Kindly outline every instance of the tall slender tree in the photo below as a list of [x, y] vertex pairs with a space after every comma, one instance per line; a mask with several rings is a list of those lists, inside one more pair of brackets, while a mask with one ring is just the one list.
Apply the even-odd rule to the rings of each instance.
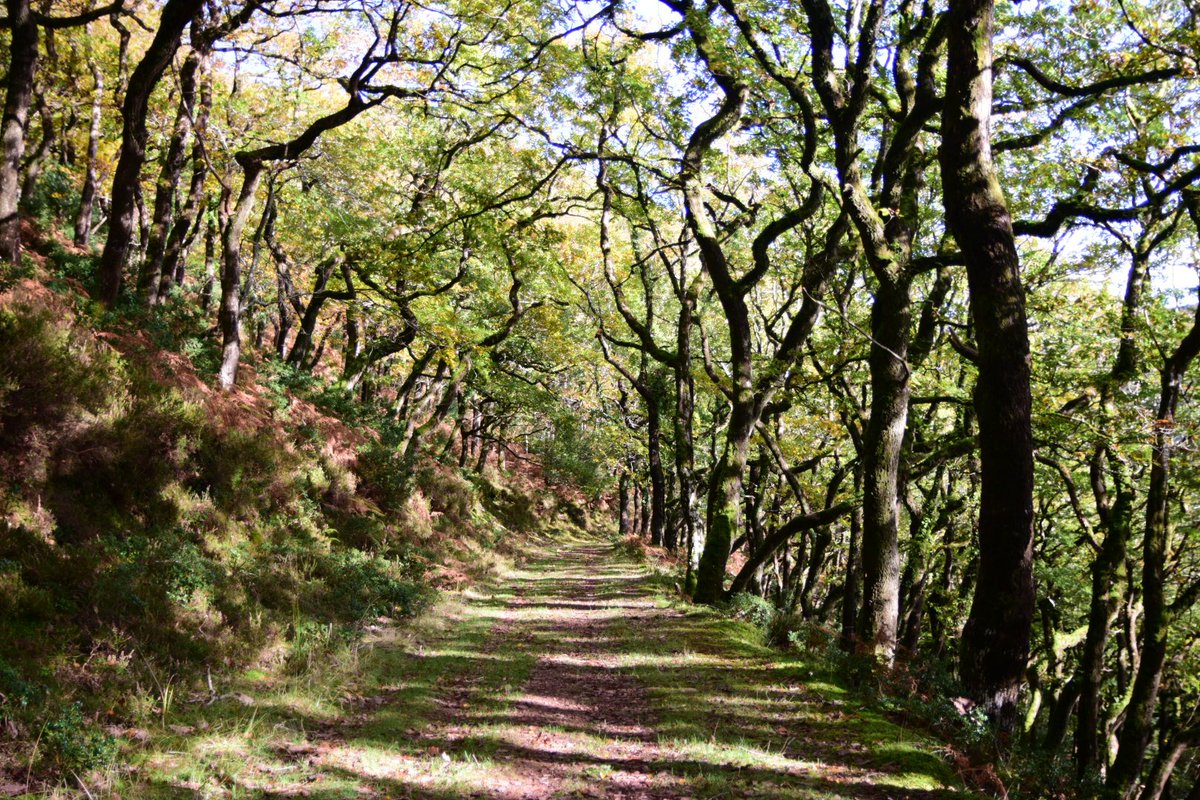
[[1024, 291], [1011, 217], [992, 162], [990, 131], [993, 90], [993, 0], [959, 0], [951, 5], [948, 19], [946, 89], [942, 120], [940, 157], [946, 222], [964, 256], [977, 343], [973, 357], [979, 374], [974, 396], [982, 477], [978, 532], [979, 554], [974, 596], [963, 632], [959, 675], [971, 695], [1003, 729], [1013, 728], [1017, 718], [1017, 704], [1028, 659], [1034, 608], [1033, 552], [1033, 441], [1031, 419], [1030, 353]]
[[119, 156], [112, 183], [109, 231], [99, 265], [100, 300], [110, 307], [117, 302], [121, 290], [124, 270], [129, 257], [137, 214], [137, 199], [142, 168], [145, 160], [147, 140], [147, 117], [151, 95], [179, 47], [183, 32], [201, 10], [206, 0], [167, 0], [163, 7], [154, 37], [138, 65], [130, 76], [122, 106], [123, 123]]

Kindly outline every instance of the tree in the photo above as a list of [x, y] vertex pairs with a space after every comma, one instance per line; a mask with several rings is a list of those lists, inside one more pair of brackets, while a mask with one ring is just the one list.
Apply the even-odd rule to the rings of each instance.
[[982, 476], [979, 521], [979, 560], [974, 597], [963, 633], [960, 676], [971, 695], [1002, 728], [1011, 729], [1016, 724], [1017, 704], [1028, 657], [1034, 602], [1032, 562], [1033, 486], [1033, 449], [1030, 384], [1030, 356], [1024, 294], [1011, 219], [991, 160], [990, 121], [992, 110], [992, 43], [994, 12], [992, 0], [964, 0], [953, 5], [948, 20], [946, 97], [943, 108], [940, 155], [946, 223], [964, 256], [977, 345], [971, 354], [979, 373], [974, 395]]
[[112, 182], [109, 230], [99, 265], [100, 300], [110, 307], [117, 302], [133, 236], [139, 184], [147, 143], [146, 119], [151, 94], [179, 47], [183, 31], [203, 7], [205, 0], [167, 0], [163, 7], [155, 36], [129, 79], [122, 106], [123, 123], [120, 153]]
[[18, 263], [20, 248], [20, 227], [19, 210], [22, 186], [20, 176], [30, 109], [34, 95], [34, 86], [38, 57], [39, 28], [60, 29], [86, 25], [92, 21], [114, 13], [123, 7], [123, 0], [119, 0], [94, 10], [71, 17], [51, 17], [33, 10], [29, 0], [6, 0], [7, 15], [1, 23], [11, 31], [9, 63], [5, 84], [5, 100], [3, 117], [0, 121], [0, 144], [3, 148], [0, 164], [0, 258], [10, 263]]
[[[721, 100], [715, 114], [695, 127], [684, 150], [679, 176], [688, 228], [698, 247], [701, 261], [723, 309], [731, 353], [729, 386], [725, 393], [731, 407], [722, 450], [709, 479], [705, 543], [697, 571], [694, 600], [711, 604], [723, 597], [725, 572], [732, 542], [736, 539], [741, 524], [742, 484], [747, 464], [749, 443], [764, 409], [797, 356], [820, 311], [820, 299], [849, 224], [844, 213], [837, 216], [816, 253], [812, 254], [803, 278], [804, 299], [764, 369], [755, 381], [753, 335], [747, 296], [771, 269], [771, 247], [785, 234], [814, 217], [822, 209], [823, 185], [813, 178], [802, 202], [789, 208], [760, 228], [752, 244], [753, 264], [744, 274], [736, 276], [705, 198], [704, 162], [717, 141], [737, 126], [750, 93], [749, 83], [726, 61], [712, 37], [711, 23], [690, 4], [674, 3], [670, 7], [685, 18], [683, 24], [699, 59], [720, 92]], [[814, 137], [810, 118], [804, 114], [798, 122], [803, 137]], [[813, 154], [810, 146], [801, 160], [807, 169]]]

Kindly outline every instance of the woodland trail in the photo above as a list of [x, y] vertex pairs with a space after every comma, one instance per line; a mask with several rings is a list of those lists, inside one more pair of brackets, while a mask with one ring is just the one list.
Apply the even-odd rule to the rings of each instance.
[[485, 589], [466, 592], [451, 624], [410, 639], [380, 640], [363, 663], [364, 682], [329, 715], [304, 714], [283, 695], [254, 709], [260, 733], [239, 746], [229, 734], [189, 740], [190, 756], [180, 749], [153, 759], [139, 770], [147, 797], [352, 798], [622, 798], [630, 800], [685, 798], [928, 798], [963, 797], [931, 742], [884, 719], [833, 683], [815, 678], [808, 665], [758, 645], [754, 629], [704, 610], [667, 602], [651, 571], [620, 554], [609, 542], [567, 537], [545, 543], [530, 559]]

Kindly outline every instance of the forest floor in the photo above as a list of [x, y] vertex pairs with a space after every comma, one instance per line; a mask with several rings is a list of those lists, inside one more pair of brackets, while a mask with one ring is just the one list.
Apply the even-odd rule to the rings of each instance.
[[668, 599], [663, 579], [607, 541], [565, 532], [542, 540], [523, 563], [493, 580], [444, 602], [417, 625], [381, 626], [353, 658], [313, 664], [309, 676], [287, 680], [252, 675], [218, 700], [165, 703], [161, 730], [126, 732], [126, 738], [143, 740], [105, 794], [127, 798], [529, 798], [919, 798], [964, 797], [934, 742], [875, 713], [859, 698], [800, 659], [765, 647], [753, 627]]

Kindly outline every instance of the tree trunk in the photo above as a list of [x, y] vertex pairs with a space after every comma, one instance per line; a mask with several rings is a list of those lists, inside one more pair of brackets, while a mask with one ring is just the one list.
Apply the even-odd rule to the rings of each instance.
[[57, 132], [52, 112], [42, 92], [35, 91], [35, 102], [41, 122], [42, 134], [36, 149], [29, 157], [24, 166], [24, 172], [23, 187], [20, 194], [22, 204], [27, 202], [32, 197], [40, 178], [46, 157], [54, 143]]
[[1059, 694], [1051, 705], [1045, 734], [1042, 741], [1042, 749], [1050, 753], [1056, 753], [1065, 739], [1073, 710], [1076, 706], [1080, 693], [1080, 684], [1078, 679], [1072, 677], [1062, 688]]
[[911, 304], [908, 279], [880, 281], [872, 308], [872, 339], [869, 358], [871, 381], [871, 412], [864, 434], [863, 463], [864, 482], [861, 550], [863, 585], [862, 606], [857, 628], [858, 644], [890, 664], [895, 654], [899, 613], [900, 567], [898, 531], [899, 523], [899, 471], [901, 450], [906, 430], [909, 394], [909, 368], [906, 362], [911, 318]]
[[1101, 716], [1101, 691], [1103, 682], [1104, 660], [1111, 624], [1122, 602], [1121, 584], [1125, 576], [1127, 542], [1132, 532], [1133, 493], [1124, 487], [1117, 487], [1117, 500], [1108, 514], [1104, 540], [1092, 566], [1091, 593], [1087, 633], [1080, 657], [1078, 722], [1076, 728], [1076, 774], [1083, 779], [1098, 768], [1104, 732]]
[[203, 58], [200, 51], [193, 49], [188, 55], [179, 73], [180, 97], [173, 130], [157, 182], [151, 227], [145, 262], [140, 274], [139, 290], [145, 293], [148, 304], [155, 305], [162, 301], [161, 290], [170, 287], [172, 280], [163, 281], [164, 274], [173, 277], [173, 264], [166, 268], [165, 261], [168, 240], [175, 214], [176, 198], [187, 155], [187, 143], [192, 134], [192, 122], [195, 115], [198, 76]]
[[428, 419], [419, 425], [413, 427], [404, 448], [403, 463], [409, 468], [416, 463], [424, 437], [437, 428], [450, 413], [456, 400], [461, 394], [461, 388], [465, 379], [471, 368], [471, 360], [469, 356], [464, 356], [450, 376], [449, 381]]
[[204, 73], [193, 124], [192, 173], [187, 198], [169, 234], [163, 259], [161, 281], [158, 293], [160, 301], [167, 296], [172, 285], [182, 285], [185, 272], [185, 251], [191, 238], [199, 228], [198, 220], [203, 213], [205, 206], [205, 194], [204, 189], [208, 174], [208, 161], [205, 149], [205, 136], [213, 102], [212, 81], [207, 52], [203, 52], [199, 69]]
[[1194, 743], [1184, 740], [1176, 739], [1160, 750], [1146, 782], [1145, 787], [1140, 795], [1138, 800], [1161, 800], [1178, 763], [1180, 759]]
[[[665, 534], [665, 507], [666, 483], [661, 454], [661, 413], [656, 399], [652, 396], [654, 392], [649, 392], [646, 397], [647, 415], [647, 443], [648, 469], [650, 481], [650, 514], [649, 523], [651, 544], [657, 546], [668, 546], [668, 541]], [[674, 537], [672, 534], [670, 544], [667, 549], [674, 550]]]
[[317, 267], [313, 292], [301, 318], [295, 340], [287, 357], [287, 363], [298, 368], [302, 367], [311, 350], [313, 337], [321, 310], [327, 300], [336, 295], [344, 299], [349, 295], [345, 293], [331, 293], [326, 291], [327, 284], [339, 262], [337, 258], [331, 258]]
[[[734, 400], [726, 433], [724, 449], [720, 458], [713, 468], [709, 486], [705, 544], [696, 573], [696, 586], [693, 598], [696, 603], [714, 604], [724, 596], [724, 581], [731, 545], [741, 527], [742, 484], [748, 458], [749, 443], [757, 419], [752, 398], [740, 396]], [[739, 386], [738, 395], [750, 395], [749, 350], [746, 354], [744, 389]]]
[[651, 532], [652, 508], [652, 499], [650, 487], [646, 485], [639, 486], [640, 502], [640, 511], [641, 515], [639, 523], [642, 538], [649, 540]]
[[84, 181], [81, 190], [80, 202], [75, 224], [74, 243], [80, 246], [88, 246], [90, 239], [97, 184], [96, 165], [101, 134], [104, 82], [103, 72], [95, 61], [89, 57], [88, 65], [94, 81], [94, 90], [90, 122]]
[[690, 562], [692, 553], [699, 553], [703, 546], [704, 529], [700, 509], [699, 484], [695, 475], [694, 413], [695, 387], [691, 369], [691, 332], [698, 299], [698, 286], [693, 283], [683, 291], [677, 329], [677, 361], [675, 365], [676, 403], [673, 422], [675, 437], [675, 466], [679, 484], [680, 506], [683, 539], [689, 562], [687, 570], [690, 575], [695, 565]]
[[10, 51], [4, 111], [0, 129], [3, 145], [2, 161], [0, 161], [0, 258], [12, 264], [19, 263], [20, 245], [20, 219], [19, 214], [21, 185], [20, 172], [25, 150], [27, 124], [32, 100], [38, 53], [39, 32], [28, 0], [6, 0], [7, 18], [10, 29]]
[[[748, 555], [746, 562], [732, 582], [727, 596], [743, 591], [748, 587], [755, 572], [770, 557], [796, 534], [829, 524], [852, 510], [855, 506], [850, 503], [842, 503], [817, 512], [797, 516], [767, 536], [758, 548], [752, 550]], [[820, 564], [814, 562], [821, 560], [822, 554], [817, 553], [814, 546], [814, 556], [809, 568], [820, 570]]]
[[[1117, 755], [1106, 779], [1106, 792], [1113, 797], [1128, 798], [1133, 797], [1153, 728], [1154, 716], [1168, 649], [1168, 633], [1175, 610], [1167, 602], [1167, 567], [1170, 554], [1170, 488], [1172, 452], [1175, 436], [1175, 417], [1185, 375], [1189, 366], [1200, 351], [1200, 309], [1198, 305], [1192, 327], [1176, 349], [1165, 361], [1160, 374], [1160, 397], [1154, 428], [1155, 440], [1147, 498], [1142, 558], [1142, 630], [1139, 645], [1140, 658], [1124, 722], [1119, 735]], [[1200, 195], [1197, 195], [1197, 221], [1200, 228]]]
[[263, 173], [262, 162], [250, 161], [243, 165], [244, 173], [241, 190], [235, 205], [223, 225], [222, 238], [222, 259], [220, 279], [221, 293], [219, 316], [219, 325], [222, 336], [222, 359], [219, 372], [219, 382], [222, 389], [228, 390], [235, 385], [241, 349], [241, 236], [253, 205], [255, 195]]
[[631, 526], [630, 517], [630, 480], [628, 471], [622, 470], [618, 482], [618, 533], [622, 539], [629, 535]]
[[120, 152], [112, 184], [109, 232], [100, 261], [100, 300], [110, 307], [115, 304], [120, 294], [124, 269], [129, 256], [134, 230], [138, 190], [147, 141], [146, 117], [151, 94], [179, 47], [183, 31], [204, 4], [204, 0], [167, 0], [161, 14], [159, 27], [143, 58], [130, 77], [122, 106], [123, 124]]
[[[1112, 623], [1122, 603], [1121, 584], [1126, 580], [1127, 546], [1132, 537], [1134, 492], [1125, 471], [1101, 443], [1097, 445], [1091, 464], [1091, 482], [1104, 536], [1099, 552], [1093, 562], [1088, 627], [1080, 661], [1080, 695], [1076, 736], [1076, 771], [1081, 780], [1098, 770], [1106, 732], [1101, 713], [1104, 660]], [[1115, 390], [1137, 377], [1139, 369], [1136, 329], [1149, 274], [1149, 255], [1136, 249], [1132, 257], [1122, 309], [1120, 339], [1114, 365], [1100, 392], [1102, 419], [1111, 423], [1114, 414], [1112, 396]], [[1109, 503], [1104, 475], [1106, 465], [1114, 480], [1115, 501]]]
[[215, 262], [216, 258], [216, 248], [218, 236], [218, 229], [215, 220], [209, 219], [205, 232], [205, 253], [204, 257], [205, 279], [201, 289], [200, 301], [202, 310], [207, 314], [211, 307], [216, 278]]
[[[851, 512], [850, 527], [842, 595], [841, 631], [839, 645], [844, 652], [854, 652], [857, 647], [857, 626], [858, 610], [860, 601], [862, 509], [860, 505]], [[861, 461], [854, 468], [855, 495], [858, 495], [863, 483]]]
[[962, 637], [961, 677], [967, 690], [1001, 729], [1011, 729], [1016, 723], [1018, 698], [1027, 664], [1034, 607], [1034, 587], [1032, 567], [1033, 465], [1029, 348], [1024, 295], [1011, 219], [992, 164], [989, 133], [992, 98], [993, 0], [959, 0], [949, 7], [948, 55], [941, 152], [944, 205], [948, 226], [962, 251], [967, 270], [971, 312], [976, 328], [978, 379], [975, 395], [982, 476], [979, 521], [979, 560], [974, 597]]
[[276, 313], [278, 322], [273, 343], [273, 349], [277, 358], [284, 361], [288, 352], [288, 343], [293, 316], [288, 297], [293, 288], [284, 273], [282, 265], [277, 267], [276, 296]]

